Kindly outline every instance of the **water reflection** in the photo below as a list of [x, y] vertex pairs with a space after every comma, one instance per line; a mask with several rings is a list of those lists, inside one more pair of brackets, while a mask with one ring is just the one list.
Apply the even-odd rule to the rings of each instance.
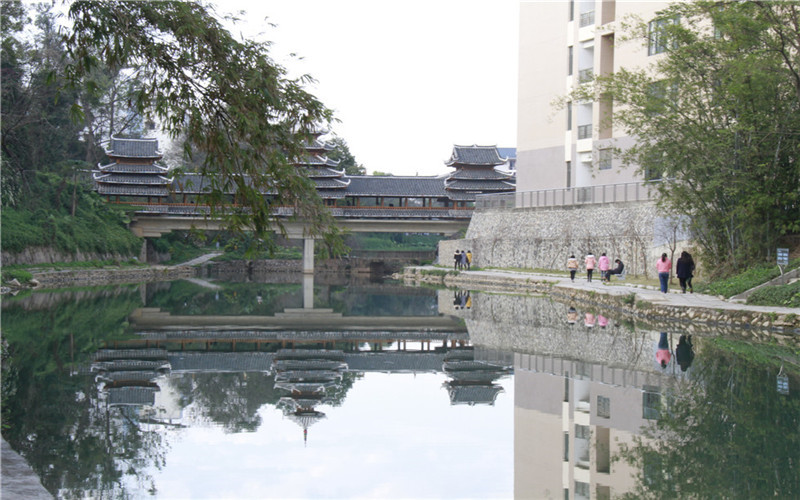
[[[535, 297], [364, 284], [348, 288], [307, 282], [295, 284], [180, 282], [76, 292], [39, 294], [3, 302], [4, 335], [11, 356], [3, 360], [4, 436], [29, 459], [48, 489], [64, 498], [88, 496], [213, 497], [223, 490], [240, 497], [450, 497], [587, 498], [799, 496], [800, 440], [797, 357], [789, 351], [760, 349], [677, 324], [638, 324], [611, 310]], [[311, 466], [320, 467], [316, 482], [301, 481]], [[213, 477], [237, 486], [235, 490], [214, 489]], [[395, 477], [390, 489], [384, 478], [387, 470]], [[356, 463], [349, 473], [337, 466]], [[314, 455], [297, 456], [297, 448]]]

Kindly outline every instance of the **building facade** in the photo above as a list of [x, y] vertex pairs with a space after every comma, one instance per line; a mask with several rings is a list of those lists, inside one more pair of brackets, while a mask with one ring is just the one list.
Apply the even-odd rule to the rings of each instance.
[[654, 19], [670, 2], [639, 2], [608, 0], [571, 0], [560, 2], [520, 2], [517, 164], [517, 192], [605, 185], [640, 181], [633, 167], [623, 168], [612, 154], [612, 147], [624, 148], [633, 141], [613, 123], [613, 105], [595, 102], [571, 102], [567, 96], [574, 89], [595, 75], [609, 75], [623, 68], [644, 67], [662, 52], [634, 41], [621, 43], [623, 23], [636, 19], [647, 22]]

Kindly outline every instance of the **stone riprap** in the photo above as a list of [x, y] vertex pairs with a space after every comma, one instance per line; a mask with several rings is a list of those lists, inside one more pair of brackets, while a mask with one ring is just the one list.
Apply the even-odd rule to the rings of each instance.
[[[475, 210], [464, 239], [442, 241], [439, 245], [439, 264], [452, 266], [454, 250], [471, 250], [473, 257], [472, 265], [480, 268], [565, 269], [568, 255], [575, 254], [582, 266], [584, 256], [590, 251], [598, 258], [604, 251], [612, 261], [618, 257], [624, 262], [629, 273], [655, 277], [655, 262], [662, 252], [671, 253], [666, 243], [682, 232], [673, 233], [669, 218], [663, 216], [652, 202], [637, 202], [543, 208], [499, 209]], [[690, 246], [688, 241], [675, 241], [677, 253]]]

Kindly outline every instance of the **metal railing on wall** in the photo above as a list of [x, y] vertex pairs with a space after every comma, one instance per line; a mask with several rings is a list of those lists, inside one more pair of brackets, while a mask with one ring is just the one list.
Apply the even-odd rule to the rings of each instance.
[[579, 187], [516, 192], [512, 193], [476, 195], [475, 209], [504, 209], [554, 207], [579, 205], [647, 201], [654, 200], [657, 195], [657, 187], [661, 181], [638, 182]]

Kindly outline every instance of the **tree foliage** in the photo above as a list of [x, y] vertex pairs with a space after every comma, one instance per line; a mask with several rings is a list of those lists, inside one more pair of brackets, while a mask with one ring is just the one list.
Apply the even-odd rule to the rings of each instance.
[[[572, 99], [613, 100], [613, 122], [637, 140], [632, 147], [617, 152], [627, 165], [635, 165], [644, 178], [663, 177], [674, 181], [660, 185], [662, 205], [671, 212], [691, 217], [691, 231], [706, 257], [728, 265], [730, 270], [768, 257], [783, 234], [800, 232], [800, 167], [797, 161], [800, 150], [800, 4], [789, 2], [677, 2], [658, 14], [661, 18], [680, 20], [675, 23], [660, 23], [658, 36], [665, 53], [655, 57], [650, 67], [639, 69], [625, 68], [578, 90]], [[630, 28], [629, 39], [647, 44], [654, 35], [646, 22], [635, 22]]]
[[[276, 204], [293, 206], [298, 217], [308, 221], [307, 232], [312, 235], [327, 233], [333, 220], [317, 195], [312, 182], [292, 166], [292, 160], [301, 156], [303, 146], [319, 128], [330, 121], [331, 111], [302, 87], [312, 78], [289, 79], [285, 70], [271, 59], [266, 43], [237, 39], [225, 28], [210, 6], [194, 2], [86, 1], [70, 3], [69, 15], [72, 25], [65, 38], [69, 59], [64, 75], [74, 85], [97, 89], [96, 70], [103, 67], [112, 72], [134, 70], [139, 83], [131, 99], [133, 109], [159, 124], [173, 138], [185, 135], [184, 154], [190, 158], [199, 153], [203, 158], [201, 173], [206, 176], [210, 189], [204, 200], [214, 208], [212, 215], [225, 215], [231, 230], [254, 229], [258, 234], [281, 224], [271, 218], [270, 203], [264, 194], [273, 194]], [[237, 202], [246, 208], [232, 213], [221, 210], [226, 195], [235, 191]], [[72, 113], [85, 117], [85, 110], [76, 104]]]
[[331, 159], [340, 161], [339, 167], [344, 169], [346, 175], [355, 176], [366, 175], [366, 168], [357, 162], [354, 156], [350, 151], [346, 141], [340, 137], [336, 136], [328, 142], [335, 148], [326, 155]]

